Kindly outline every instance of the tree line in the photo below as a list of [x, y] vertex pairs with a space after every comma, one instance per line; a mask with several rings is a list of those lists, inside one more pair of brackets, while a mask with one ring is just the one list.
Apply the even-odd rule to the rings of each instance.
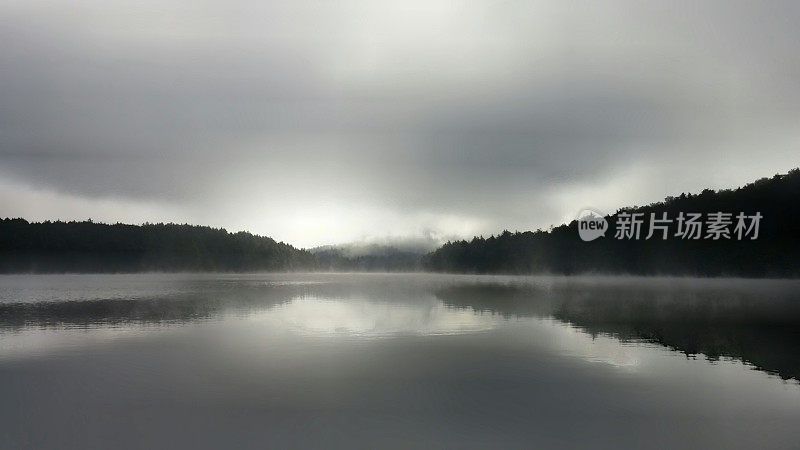
[[25, 272], [130, 272], [153, 271], [263, 271], [312, 270], [316, 268], [316, 259], [308, 252], [269, 238], [245, 232], [231, 233], [223, 229], [183, 224], [150, 224], [138, 225], [94, 223], [90, 220], [65, 222], [61, 221], [34, 223], [21, 219], [1, 219], [0, 224], [0, 273]]
[[[480, 237], [447, 243], [424, 258], [423, 267], [432, 271], [468, 273], [504, 273], [513, 274], [536, 273], [571, 274], [586, 273], [620, 273], [646, 275], [740, 276], [753, 277], [800, 277], [800, 169], [793, 169], [787, 173], [760, 179], [737, 189], [713, 190], [707, 189], [698, 194], [685, 194], [645, 206], [624, 208], [605, 218], [609, 226], [604, 236], [586, 243], [579, 237], [578, 220], [546, 230], [515, 232], [505, 231], [496, 236]], [[735, 234], [715, 240], [703, 232], [697, 240], [679, 237], [675, 219], [689, 213], [699, 213], [707, 219], [719, 212], [731, 213], [730, 234], [735, 231], [737, 214], [743, 213], [750, 217], [760, 214], [758, 237], [752, 240], [752, 233], [740, 240]], [[654, 238], [646, 239], [649, 230], [643, 228], [639, 239], [615, 237], [615, 232], [621, 228], [629, 230], [630, 217], [635, 214], [647, 220], [652, 212], [657, 218], [666, 217], [673, 219], [666, 240], [658, 230]]]
[[[23, 219], [0, 219], [0, 273], [33, 272], [248, 271], [332, 270], [349, 271], [407, 271], [424, 270], [440, 272], [525, 274], [536, 273], [570, 274], [589, 273], [619, 274], [772, 277], [800, 277], [800, 168], [786, 173], [758, 180], [737, 189], [705, 190], [698, 194], [684, 194], [645, 206], [623, 208], [605, 218], [608, 227], [605, 236], [587, 243], [579, 237], [577, 220], [546, 230], [516, 232], [504, 231], [500, 235], [450, 242], [425, 255], [389, 247], [352, 254], [337, 248], [321, 249], [313, 253], [270, 238], [243, 232], [231, 233], [223, 229], [183, 224], [150, 224], [138, 225], [94, 223], [90, 220], [65, 222], [61, 221], [29, 222]], [[706, 219], [719, 212], [729, 213], [729, 235], [719, 239], [706, 238], [704, 231], [697, 240], [679, 237], [677, 219], [685, 214], [696, 213]], [[735, 232], [736, 216], [741, 213], [749, 217], [760, 215], [757, 240], [747, 235], [740, 239]], [[661, 238], [662, 230], [647, 239], [650, 215], [671, 218], [666, 240]], [[631, 217], [644, 219], [640, 236], [623, 238], [615, 236], [622, 229], [630, 235]]]

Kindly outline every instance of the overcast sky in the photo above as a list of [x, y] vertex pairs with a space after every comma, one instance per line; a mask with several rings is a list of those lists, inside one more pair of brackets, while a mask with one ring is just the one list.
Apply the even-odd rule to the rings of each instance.
[[389, 236], [461, 236], [543, 228], [570, 220], [587, 205], [610, 213], [620, 206], [649, 203], [686, 191], [735, 186], [800, 165], [800, 2], [708, 1], [483, 1], [131, 0], [0, 0], [0, 216], [130, 222], [176, 221], [253, 231], [303, 247]]

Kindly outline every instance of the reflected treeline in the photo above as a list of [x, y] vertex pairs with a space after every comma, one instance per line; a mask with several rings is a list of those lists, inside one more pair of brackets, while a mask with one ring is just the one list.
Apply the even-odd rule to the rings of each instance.
[[0, 304], [0, 329], [22, 329], [27, 327], [50, 328], [75, 328], [128, 325], [184, 323], [216, 318], [228, 313], [235, 314], [246, 314], [267, 309], [307, 294], [307, 287], [300, 285], [262, 285], [242, 286], [227, 289], [223, 287], [214, 289], [207, 286], [202, 290], [155, 297], [120, 299], [98, 299], [75, 301]]
[[[27, 301], [23, 299], [0, 304], [0, 329], [83, 327], [100, 327], [120, 325], [163, 324], [188, 322], [217, 318], [229, 313], [244, 315], [269, 309], [297, 298], [314, 297], [329, 299], [364, 299], [377, 302], [389, 301], [408, 304], [425, 297], [431, 298], [431, 286], [414, 283], [412, 276], [406, 276], [408, 283], [385, 277], [365, 277], [353, 276], [344, 278], [333, 275], [315, 275], [313, 279], [306, 279], [296, 282], [252, 280], [194, 280], [178, 286], [176, 290], [162, 295], [137, 292], [134, 287], [130, 296], [125, 298], [82, 298], [72, 301]], [[168, 285], [163, 285], [164, 289], [169, 289]]]
[[439, 290], [436, 295], [448, 305], [508, 315], [551, 317], [572, 325], [592, 335], [607, 334], [624, 341], [644, 341], [659, 344], [688, 355], [702, 354], [712, 360], [724, 357], [739, 359], [761, 370], [778, 375], [782, 378], [800, 380], [800, 293], [797, 283], [789, 282], [766, 283], [742, 280], [665, 280], [640, 281], [565, 281], [545, 287], [536, 285], [454, 286]]
[[266, 310], [297, 298], [350, 299], [397, 303], [410, 306], [427, 304], [434, 296], [447, 305], [510, 316], [529, 316], [555, 318], [593, 335], [607, 334], [623, 341], [645, 341], [660, 344], [688, 355], [704, 354], [711, 360], [723, 357], [739, 359], [759, 369], [789, 379], [800, 379], [800, 281], [728, 280], [563, 277], [559, 278], [509, 279], [504, 283], [473, 279], [396, 276], [355, 276], [346, 278], [318, 276], [320, 282], [289, 283], [240, 280], [190, 282], [173, 293], [161, 295], [133, 294], [129, 298], [85, 299], [74, 301], [16, 302], [0, 304], [0, 331], [30, 328], [69, 328], [181, 323], [219, 318], [228, 314], [243, 315]]

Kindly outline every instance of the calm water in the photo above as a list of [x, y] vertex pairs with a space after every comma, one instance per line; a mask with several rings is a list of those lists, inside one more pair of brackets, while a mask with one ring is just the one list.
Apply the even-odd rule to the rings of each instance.
[[796, 448], [800, 443], [800, 304], [800, 282], [790, 281], [396, 275], [265, 274], [261, 275], [102, 275], [1, 276], [0, 290], [0, 447], [73, 448], [408, 448], [589, 447], [694, 448]]

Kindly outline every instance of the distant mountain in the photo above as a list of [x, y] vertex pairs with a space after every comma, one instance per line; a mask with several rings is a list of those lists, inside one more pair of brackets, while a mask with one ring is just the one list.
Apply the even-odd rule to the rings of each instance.
[[170, 224], [146, 224], [141, 226], [121, 224], [108, 225], [88, 221], [31, 223], [23, 219], [1, 219], [0, 224], [0, 273], [23, 272], [47, 273], [58, 272], [128, 272], [151, 271], [261, 271], [312, 270], [316, 268], [316, 260], [312, 254], [273, 239], [244, 232], [230, 233], [225, 230], [201, 226]]
[[[800, 169], [794, 169], [785, 174], [761, 179], [735, 190], [705, 190], [698, 194], [685, 194], [643, 207], [624, 208], [606, 217], [607, 229], [605, 236], [589, 242], [583, 241], [579, 236], [577, 220], [545, 231], [504, 232], [497, 236], [450, 242], [424, 257], [423, 268], [433, 271], [472, 273], [554, 273], [561, 274], [594, 273], [660, 274], [709, 276], [800, 277]], [[700, 213], [701, 230], [697, 239], [689, 239], [687, 220], [690, 214]], [[654, 235], [648, 239], [652, 213], [656, 219], [666, 218], [666, 240], [661, 229], [654, 229]], [[644, 220], [639, 238], [635, 239], [630, 225], [636, 218]], [[724, 223], [728, 235], [713, 233], [715, 223]], [[751, 227], [758, 213], [758, 239], [751, 239], [755, 230]], [[739, 213], [743, 214], [744, 227], [737, 230]]]
[[422, 269], [422, 256], [434, 249], [437, 245], [431, 239], [385, 240], [379, 243], [369, 242], [358, 242], [345, 244], [324, 246], [310, 249], [317, 260], [317, 265], [320, 270], [337, 271], [378, 271], [383, 272], [406, 271], [417, 271]]

